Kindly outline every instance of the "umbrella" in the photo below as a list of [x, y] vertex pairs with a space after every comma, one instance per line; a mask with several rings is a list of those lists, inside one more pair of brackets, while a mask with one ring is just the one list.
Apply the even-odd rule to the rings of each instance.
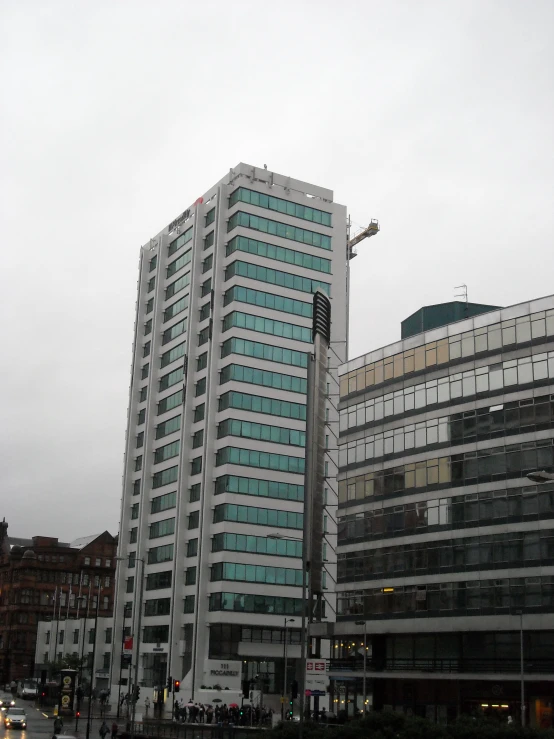
[[237, 703], [230, 703], [229, 706], [229, 708], [237, 708], [239, 707]]

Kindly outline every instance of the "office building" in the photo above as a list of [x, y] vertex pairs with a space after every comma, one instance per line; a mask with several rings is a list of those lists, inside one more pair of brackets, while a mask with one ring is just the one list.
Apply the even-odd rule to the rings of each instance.
[[[347, 290], [347, 228], [345, 207], [334, 202], [333, 191], [240, 163], [141, 248], [121, 519], [112, 696], [117, 687], [122, 628], [134, 635], [133, 662], [139, 650], [138, 682], [146, 688], [164, 684], [170, 676], [180, 680], [187, 699], [202, 700], [202, 689], [240, 691], [242, 680], [263, 676], [264, 693], [277, 698], [294, 677], [300, 651], [301, 583], [307, 352], [312, 350], [312, 296], [318, 287], [332, 298], [332, 344], [337, 357], [329, 369], [338, 384], [337, 367], [346, 358]], [[329, 450], [327, 475], [336, 476], [336, 452]], [[337, 431], [339, 414], [328, 404], [328, 423]], [[333, 544], [336, 530], [329, 516], [326, 535]], [[288, 675], [284, 680], [284, 642], [287, 633]], [[336, 514], [336, 494], [329, 488], [327, 501]]]
[[[404, 339], [347, 362], [340, 369], [340, 417], [337, 621], [334, 631], [331, 668], [335, 706], [353, 714], [363, 706], [364, 652], [368, 698], [376, 709], [387, 707], [445, 722], [462, 712], [499, 712], [519, 722], [521, 714], [520, 646], [524, 655], [524, 703], [529, 724], [548, 726], [552, 719], [554, 649], [554, 483], [547, 478], [553, 470], [554, 414], [554, 295], [505, 308], [469, 305], [466, 318], [413, 335], [408, 324]], [[458, 308], [434, 306], [433, 316], [459, 314]]]
[[[66, 653], [67, 644], [64, 640], [64, 621], [95, 607], [99, 596], [99, 615], [106, 617], [111, 614], [113, 606], [115, 563], [117, 540], [108, 532], [77, 539], [69, 543], [63, 542], [54, 537], [36, 536], [30, 539], [7, 536], [7, 524], [3, 523], [5, 534], [0, 556], [0, 675], [2, 684], [31, 677], [40, 677], [42, 670], [49, 670], [51, 664]], [[37, 651], [37, 635], [42, 622], [56, 621], [57, 647], [54, 638], [48, 648]], [[49, 623], [42, 630], [54, 632]]]

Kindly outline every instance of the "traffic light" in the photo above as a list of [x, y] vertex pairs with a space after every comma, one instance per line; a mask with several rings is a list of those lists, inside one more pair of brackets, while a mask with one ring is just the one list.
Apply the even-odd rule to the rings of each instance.
[[293, 680], [291, 684], [291, 699], [297, 699], [298, 697], [298, 682], [297, 680]]
[[138, 702], [140, 695], [140, 686], [136, 685], [134, 691], [134, 696], [135, 702]]
[[289, 701], [289, 719], [292, 719], [293, 715], [293, 701], [292, 696]]
[[179, 680], [175, 680], [174, 683], [174, 693], [176, 693], [180, 692], [180, 682]]
[[78, 709], [76, 712], [76, 719], [79, 719], [80, 717], [80, 712]]
[[168, 691], [172, 691], [173, 687], [173, 680], [171, 676], [169, 676], [168, 679], [167, 683], [167, 687]]

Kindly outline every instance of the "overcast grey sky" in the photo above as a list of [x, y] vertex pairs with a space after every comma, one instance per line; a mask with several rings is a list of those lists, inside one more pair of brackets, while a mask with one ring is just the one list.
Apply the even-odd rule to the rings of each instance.
[[401, 320], [422, 305], [452, 300], [456, 284], [468, 283], [470, 300], [505, 305], [553, 292], [553, 55], [554, 2], [550, 0], [382, 0], [284, 0], [274, 3], [247, 0], [188, 2], [2, 0], [0, 4], [2, 258], [0, 397], [0, 515], [8, 519], [12, 536], [53, 535], [65, 540], [107, 529], [117, 531], [139, 247], [241, 160], [334, 189], [336, 201], [347, 204], [355, 225], [378, 217], [382, 233], [363, 243], [353, 265], [351, 357], [399, 338]]

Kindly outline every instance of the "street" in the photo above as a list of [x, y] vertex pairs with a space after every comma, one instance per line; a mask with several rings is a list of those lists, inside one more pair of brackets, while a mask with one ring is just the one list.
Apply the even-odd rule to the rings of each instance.
[[[35, 707], [34, 701], [29, 701], [16, 698], [16, 706], [25, 709], [27, 714], [28, 725], [26, 730], [5, 728], [3, 717], [0, 729], [0, 737], [8, 739], [18, 738], [25, 739], [39, 739], [43, 737], [50, 739], [53, 735], [53, 718], [47, 718], [41, 710]], [[86, 732], [86, 713], [84, 712], [79, 720], [78, 731], [75, 731], [75, 717], [64, 720], [64, 732], [68, 737], [74, 736], [80, 739], [84, 739]], [[97, 737], [101, 719], [95, 717], [91, 724], [90, 737]], [[11, 694], [0, 690], [0, 698], [5, 699], [11, 698]], [[107, 723], [111, 727], [113, 719], [107, 719]], [[123, 729], [124, 721], [120, 720], [120, 729]]]

